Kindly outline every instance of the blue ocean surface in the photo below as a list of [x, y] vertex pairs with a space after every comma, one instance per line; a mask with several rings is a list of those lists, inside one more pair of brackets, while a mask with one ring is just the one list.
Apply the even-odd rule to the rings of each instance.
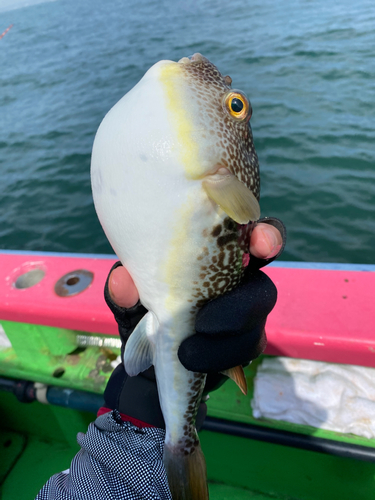
[[151, 65], [162, 59], [178, 60], [199, 51], [233, 79], [233, 87], [241, 89], [249, 96], [254, 111], [251, 122], [261, 170], [261, 215], [281, 217], [288, 229], [288, 241], [283, 260], [361, 263], [375, 263], [375, 3], [371, 0], [328, 2], [321, 0], [248, 1], [194, 0], [105, 0], [60, 0], [44, 2], [0, 0], [0, 33], [13, 26], [0, 40], [0, 227], [0, 249], [70, 252], [108, 253], [112, 252], [95, 214], [90, 187], [90, 156], [95, 133], [104, 115], [125, 93], [135, 85]]

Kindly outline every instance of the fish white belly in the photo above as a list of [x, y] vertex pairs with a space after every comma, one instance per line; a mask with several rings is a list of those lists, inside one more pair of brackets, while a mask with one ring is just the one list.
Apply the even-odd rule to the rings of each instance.
[[[117, 255], [133, 277], [143, 304], [157, 315], [162, 315], [168, 301], [168, 308], [177, 307], [178, 302], [186, 302], [182, 295], [190, 293], [195, 260], [205, 245], [203, 231], [225, 215], [207, 196], [201, 185], [201, 180], [188, 179], [182, 159], [176, 153], [181, 147], [181, 141], [167, 111], [165, 89], [157, 80], [153, 82], [153, 91], [146, 93], [142, 91], [147, 79], [164, 67], [165, 63], [159, 63], [156, 68], [149, 71], [141, 81], [112, 108], [103, 121], [95, 138], [91, 171], [95, 207], [108, 238]], [[144, 123], [155, 119], [156, 114], [159, 125], [147, 137], [147, 148], [143, 142]], [[142, 102], [142, 117], [134, 103]], [[119, 126], [106, 127], [106, 120]]]
[[[100, 195], [95, 198], [96, 211], [103, 220], [109, 212], [108, 207], [113, 204], [110, 217], [105, 221], [106, 235], [119, 258], [130, 273], [137, 287], [142, 302], [146, 308], [153, 311], [161, 322], [165, 314], [172, 315], [182, 308], [190, 308], [187, 300], [191, 295], [194, 287], [193, 282], [199, 280], [199, 268], [196, 261], [203, 252], [207, 252], [207, 239], [204, 235], [226, 215], [209, 199], [201, 186], [201, 182], [181, 178], [171, 187], [160, 175], [160, 185], [155, 189], [155, 179], [147, 175], [140, 179], [135, 179], [137, 172], [131, 172], [122, 183], [117, 177], [107, 175]], [[123, 243], [124, 235], [126, 235], [126, 244]]]

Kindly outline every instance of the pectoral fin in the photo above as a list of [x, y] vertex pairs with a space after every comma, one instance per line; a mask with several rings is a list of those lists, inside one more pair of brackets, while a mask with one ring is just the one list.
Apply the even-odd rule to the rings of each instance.
[[152, 346], [148, 337], [153, 334], [156, 328], [154, 315], [149, 311], [138, 324], [130, 336], [125, 346], [124, 359], [124, 363], [125, 369], [129, 376], [134, 376], [147, 369], [153, 364], [153, 353]]
[[224, 371], [220, 373], [222, 373], [230, 378], [235, 382], [245, 396], [247, 393], [247, 383], [243, 368], [241, 365], [238, 366]]
[[201, 183], [208, 196], [222, 208], [227, 215], [240, 224], [246, 224], [250, 221], [255, 221], [259, 219], [260, 215], [260, 207], [258, 202], [254, 195], [243, 183], [239, 181], [235, 175], [231, 174], [223, 176], [215, 175], [205, 177]]

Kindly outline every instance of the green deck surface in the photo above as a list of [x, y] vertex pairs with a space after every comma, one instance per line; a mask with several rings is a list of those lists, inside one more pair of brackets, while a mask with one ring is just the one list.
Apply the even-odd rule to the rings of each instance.
[[6, 349], [0, 349], [0, 375], [39, 382], [51, 385], [55, 385], [97, 393], [102, 393], [109, 378], [111, 371], [110, 363], [120, 354], [120, 349], [116, 348], [90, 347], [80, 348], [77, 355], [77, 336], [86, 335], [93, 337], [109, 339], [108, 335], [92, 334], [59, 328], [0, 320], [2, 326], [13, 347]]
[[[200, 437], [207, 464], [211, 500], [271, 499], [310, 500], [369, 500], [375, 498], [375, 464], [337, 457], [202, 430]], [[35, 402], [28, 404], [19, 403], [12, 394], [1, 393], [0, 410], [2, 417], [0, 436], [0, 477], [2, 481], [2, 500], [21, 500], [32, 499], [51, 475], [69, 467], [71, 460], [79, 448], [76, 442], [76, 433], [85, 431], [89, 422], [95, 419], [95, 415]]]
[[[77, 347], [77, 337], [81, 332], [51, 327], [5, 321], [1, 320], [1, 324], [12, 344], [12, 348], [0, 350], [0, 374], [9, 377], [30, 380], [52, 385], [57, 385], [102, 394], [110, 374], [109, 364], [121, 351], [115, 348], [88, 347], [83, 349], [79, 354], [75, 354]], [[244, 396], [232, 381], [227, 382], [220, 390], [216, 391], [209, 404], [209, 415], [214, 417], [263, 426], [344, 442], [371, 447], [375, 447], [375, 439], [368, 439], [352, 435], [346, 435], [322, 429], [317, 429], [309, 426], [293, 424], [286, 422], [267, 419], [255, 419], [252, 414], [251, 405], [251, 400], [253, 396], [253, 386], [257, 368], [264, 357], [263, 355], [246, 369], [246, 373], [249, 390], [248, 395]], [[98, 338], [109, 338], [97, 333]]]
[[[345, 458], [206, 431], [201, 431], [200, 436], [203, 450], [206, 457], [211, 500], [273, 499], [298, 500], [365, 500], [375, 499], [375, 464], [352, 459]], [[50, 476], [69, 467], [72, 458], [78, 450], [76, 436], [78, 432], [84, 432], [96, 415], [35, 402], [27, 404], [18, 402], [12, 394], [0, 392], [0, 476], [2, 500], [21, 500], [32, 499]], [[94, 392], [101, 394], [110, 374], [109, 363], [120, 352], [115, 349], [92, 347], [77, 351], [76, 336], [82, 332], [0, 321], [12, 343], [12, 348], [0, 350], [0, 375]], [[287, 423], [268, 420], [257, 420], [252, 416], [251, 405], [253, 382], [260, 359], [253, 363], [246, 371], [250, 391], [247, 397], [243, 396], [233, 382], [229, 381], [220, 389], [212, 394], [208, 403], [209, 415], [228, 420], [253, 424], [367, 446], [374, 447], [375, 441]]]

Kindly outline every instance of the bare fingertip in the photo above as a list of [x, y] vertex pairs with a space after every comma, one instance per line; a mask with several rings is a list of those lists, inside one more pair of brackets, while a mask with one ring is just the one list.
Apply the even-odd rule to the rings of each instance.
[[139, 299], [138, 292], [133, 281], [131, 277], [127, 271], [124, 267], [117, 267], [111, 274], [109, 278], [108, 285], [109, 293], [112, 299], [118, 306], [127, 308], [131, 307], [135, 305]]

